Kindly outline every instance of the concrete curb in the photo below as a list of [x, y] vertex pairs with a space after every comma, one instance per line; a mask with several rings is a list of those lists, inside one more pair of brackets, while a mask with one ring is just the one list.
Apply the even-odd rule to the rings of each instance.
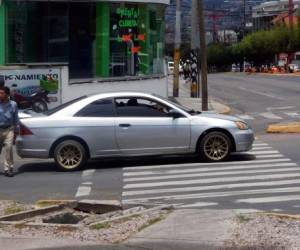
[[61, 205], [55, 205], [51, 206], [42, 208], [25, 211], [9, 215], [7, 215], [0, 217], [0, 223], [4, 222], [19, 221], [32, 217], [42, 215], [51, 212], [53, 212], [61, 210], [64, 207]]
[[290, 122], [292, 123], [273, 124], [269, 125], [266, 130], [267, 133], [300, 133], [300, 122]]
[[231, 112], [231, 108], [229, 106], [222, 104], [224, 107], [224, 111], [223, 111], [218, 114], [229, 115]]
[[[172, 102], [173, 101], [183, 106], [185, 106], [191, 109], [197, 110], [201, 111], [202, 107], [201, 98], [180, 97], [179, 97], [175, 97], [177, 98], [172, 98]], [[209, 111], [211, 111], [215, 112], [219, 114], [227, 115], [231, 113], [231, 108], [228, 106], [212, 98], [208, 102], [208, 107]]]
[[115, 217], [108, 219], [103, 220], [91, 223], [89, 226], [93, 226], [99, 224], [107, 223], [124, 219], [129, 218], [133, 216], [136, 216], [144, 214], [155, 211], [159, 210], [168, 209], [172, 209], [174, 208], [173, 205], [162, 205], [160, 206], [159, 206], [148, 209], [141, 211], [136, 212], [126, 215]]
[[255, 72], [251, 73], [243, 72], [225, 72], [225, 74], [232, 75], [244, 75], [249, 76], [254, 75], [271, 76], [281, 76], [296, 77], [300, 77], [300, 73], [267, 73]]
[[269, 76], [283, 76], [296, 77], [300, 77], [300, 74], [298, 73], [257, 73], [257, 74]]

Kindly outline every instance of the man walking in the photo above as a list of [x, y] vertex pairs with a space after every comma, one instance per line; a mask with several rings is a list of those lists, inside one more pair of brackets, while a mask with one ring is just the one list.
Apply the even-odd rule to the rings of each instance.
[[0, 155], [3, 147], [4, 147], [4, 175], [8, 177], [13, 177], [13, 146], [15, 142], [16, 136], [18, 135], [19, 125], [19, 121], [17, 104], [14, 101], [10, 100], [10, 89], [4, 86], [0, 86]]

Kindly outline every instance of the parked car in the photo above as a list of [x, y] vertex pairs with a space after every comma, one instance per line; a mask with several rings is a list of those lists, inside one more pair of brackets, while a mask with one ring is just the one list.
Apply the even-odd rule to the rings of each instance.
[[173, 74], [174, 72], [174, 62], [173, 61], [169, 61], [168, 64], [168, 74]]
[[206, 161], [219, 161], [226, 160], [232, 152], [247, 151], [251, 149], [254, 138], [253, 131], [248, 124], [239, 118], [206, 112], [202, 113], [179, 105], [161, 97], [151, 94], [128, 92], [117, 92], [81, 97], [46, 112], [42, 116], [39, 112], [36, 117], [31, 112], [21, 118], [20, 135], [17, 139], [17, 152], [21, 158], [54, 158], [57, 166], [63, 170], [74, 170], [82, 168], [88, 159], [100, 157], [111, 157], [180, 154], [196, 154]]
[[299, 72], [299, 66], [296, 64], [289, 64], [288, 67], [290, 73], [295, 73]]
[[231, 68], [231, 72], [240, 72], [240, 66], [235, 64], [232, 64]]

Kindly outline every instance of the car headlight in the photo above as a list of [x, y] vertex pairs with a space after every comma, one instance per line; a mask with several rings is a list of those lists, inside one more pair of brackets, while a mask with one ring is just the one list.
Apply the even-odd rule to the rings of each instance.
[[236, 121], [235, 123], [238, 129], [239, 128], [241, 130], [248, 130], [250, 128], [248, 124], [244, 122], [240, 121]]

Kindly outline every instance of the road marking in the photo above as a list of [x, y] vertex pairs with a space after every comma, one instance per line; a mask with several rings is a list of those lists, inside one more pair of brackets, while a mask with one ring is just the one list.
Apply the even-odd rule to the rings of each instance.
[[199, 207], [214, 206], [218, 205], [220, 203], [214, 202], [195, 202], [195, 203], [184, 205], [179, 205], [175, 207], [180, 208], [190, 208]]
[[276, 174], [264, 175], [244, 176], [232, 177], [214, 178], [190, 180], [189, 180], [167, 181], [150, 183], [126, 184], [124, 185], [124, 189], [145, 188], [150, 187], [148, 188], [167, 186], [177, 186], [199, 184], [206, 184], [220, 182], [232, 182], [256, 180], [270, 180], [274, 179], [287, 178], [300, 177], [300, 173], [290, 173], [288, 174]]
[[261, 113], [258, 115], [265, 117], [263, 118], [272, 119], [278, 119], [276, 120], [280, 119], [284, 119], [283, 118], [274, 114], [270, 112], [263, 112], [265, 113]]
[[82, 177], [88, 177], [92, 175], [93, 175], [93, 174], [95, 171], [95, 169], [91, 169], [87, 170], [84, 170], [82, 173]]
[[279, 96], [268, 93], [264, 93], [260, 91], [256, 91], [252, 89], [247, 88], [239, 86], [238, 88], [245, 91], [256, 94], [264, 96], [271, 98], [277, 99], [279, 100], [283, 100], [285, 99]]
[[[83, 181], [80, 186], [79, 186], [75, 195], [75, 197], [89, 196], [87, 195], [89, 195], [91, 191], [91, 187], [93, 183], [90, 181], [89, 180], [93, 177], [91, 176], [95, 173], [95, 169], [91, 169], [87, 170], [83, 170], [81, 176]], [[85, 186], [82, 186], [83, 185]]]
[[275, 155], [271, 154], [273, 155], [258, 155], [257, 154], [256, 159], [267, 158], [281, 158], [285, 156], [281, 154], [273, 154]]
[[238, 117], [245, 120], [251, 120], [256, 119], [254, 117], [246, 114], [242, 114], [244, 115], [237, 115], [237, 117]]
[[289, 201], [293, 201], [300, 200], [300, 195], [288, 195], [286, 196], [279, 196], [263, 197], [255, 198], [239, 199], [234, 202], [238, 203], [267, 203], [278, 202]]
[[285, 114], [294, 118], [299, 118], [300, 116], [300, 114], [296, 112], [285, 112]]
[[275, 154], [280, 153], [279, 151], [275, 150], [261, 151], [254, 151], [256, 150], [248, 152], [246, 153], [249, 154], [256, 155], [271, 154]]
[[[267, 164], [243, 165], [230, 166], [220, 167], [213, 167], [197, 168], [187, 169], [175, 170], [171, 170], [163, 171], [163, 175], [164, 174], [169, 174], [190, 173], [209, 172], [216, 173], [215, 171], [222, 171], [217, 173], [223, 174], [225, 173], [221, 170], [229, 170], [248, 169], [265, 168], [282, 167], [293, 166], [297, 166], [297, 164], [295, 163], [291, 163], [289, 159], [280, 159], [280, 162], [276, 163]], [[125, 173], [123, 175], [124, 177], [128, 177], [156, 175], [161, 175], [162, 171], [158, 170], [159, 171], [141, 171], [137, 172]]]
[[279, 110], [292, 109], [296, 107], [294, 106], [286, 106], [284, 107], [268, 107], [267, 109], [268, 111], [275, 110]]
[[[124, 179], [124, 182], [135, 182], [140, 181], [161, 180], [167, 180], [171, 179], [188, 178], [199, 177], [220, 176], [232, 175], [243, 174], [249, 174], [270, 173], [283, 172], [296, 171], [300, 171], [299, 167], [295, 168], [288, 168], [274, 169], [270, 169], [256, 170], [258, 169], [250, 170], [235, 171], [221, 172], [217, 172], [201, 173], [183, 174], [173, 175], [153, 176], [149, 177], [149, 176], [145, 177], [127, 178]], [[290, 163], [294, 165], [292, 166], [297, 166], [297, 164]]]
[[[286, 188], [278, 188], [262, 189], [246, 190], [242, 190], [226, 192], [211, 192], [207, 193], [191, 194], [186, 194], [163, 196], [150, 197], [144, 198], [132, 199], [124, 200], [127, 201], [142, 201], [146, 200], [147, 201], [159, 199], [170, 200], [179, 200], [209, 198], [223, 197], [236, 196], [243, 195], [264, 194], [280, 193], [295, 192], [300, 192], [300, 187], [288, 187]], [[241, 199], [244, 200], [248, 200], [246, 199]]]
[[293, 180], [281, 180], [277, 181], [259, 182], [244, 183], [222, 184], [218, 185], [200, 186], [176, 188], [156, 189], [146, 190], [142, 190], [126, 191], [122, 193], [123, 198], [124, 197], [130, 196], [147, 195], [152, 194], [173, 193], [178, 193], [182, 192], [182, 193], [186, 192], [203, 191], [222, 189], [246, 188], [253, 187], [263, 187], [281, 185], [285, 185], [300, 184], [300, 179], [295, 179]]
[[91, 191], [91, 187], [87, 186], [79, 186], [77, 192], [75, 196], [76, 197], [88, 196], [89, 195]]
[[200, 167], [205, 166], [210, 167], [208, 166], [223, 165], [232, 165], [247, 164], [266, 163], [277, 162], [281, 162], [282, 160], [286, 161], [287, 160], [291, 160], [288, 158], [284, 158], [286, 159], [277, 159], [257, 160], [252, 160], [238, 161], [224, 162], [204, 163], [197, 163], [177, 164], [157, 165], [144, 166], [140, 166], [128, 167], [123, 168], [123, 171], [129, 171], [146, 170], [157, 169], [174, 168], [193, 167]]
[[272, 147], [262, 146], [264, 147], [260, 146], [254, 146], [252, 149], [253, 151], [258, 150], [273, 149]]
[[254, 146], [270, 146], [268, 144], [264, 143], [258, 143], [254, 142], [253, 145]]

